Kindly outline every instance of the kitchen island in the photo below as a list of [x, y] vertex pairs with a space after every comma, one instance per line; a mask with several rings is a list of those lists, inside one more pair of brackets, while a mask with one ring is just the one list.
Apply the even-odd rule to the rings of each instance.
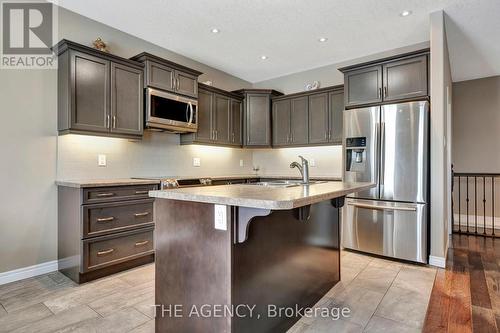
[[[294, 313], [295, 309], [312, 306], [340, 280], [340, 250], [339, 213], [346, 195], [373, 187], [371, 183], [318, 182], [310, 185], [294, 185], [266, 186], [245, 184], [198, 187], [156, 191], [150, 191], [150, 196], [155, 197], [156, 227], [156, 273], [155, 278], [156, 332], [286, 332], [300, 317], [300, 313]], [[279, 313], [279, 309], [292, 309], [286, 312]]]

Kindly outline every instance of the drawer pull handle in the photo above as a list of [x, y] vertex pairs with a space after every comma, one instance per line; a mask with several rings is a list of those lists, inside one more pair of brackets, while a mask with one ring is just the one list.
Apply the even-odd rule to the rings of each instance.
[[149, 212], [143, 212], [141, 213], [135, 213], [134, 216], [137, 217], [143, 217], [149, 215]]
[[114, 220], [116, 218], [112, 217], [107, 217], [105, 218], [97, 218], [97, 222], [110, 222]]
[[110, 192], [108, 193], [99, 193], [98, 192], [97, 197], [110, 197], [115, 195], [115, 193]]
[[114, 249], [113, 248], [106, 250], [102, 251], [98, 251], [97, 254], [99, 256], [110, 254], [114, 252]]
[[149, 242], [148, 240], [144, 240], [146, 241], [136, 242], [135, 245], [137, 247], [142, 246], [148, 244]]
[[135, 194], [138, 195], [148, 194], [148, 191], [146, 190], [139, 190], [141, 191], [136, 191]]

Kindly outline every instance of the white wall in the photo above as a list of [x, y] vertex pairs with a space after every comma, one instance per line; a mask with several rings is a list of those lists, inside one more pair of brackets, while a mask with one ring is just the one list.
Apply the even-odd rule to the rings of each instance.
[[309, 160], [314, 159], [316, 166], [310, 168], [310, 176], [325, 176], [342, 177], [342, 146], [326, 146], [322, 147], [286, 148], [276, 149], [254, 150], [253, 155], [253, 164], [260, 168], [259, 174], [264, 175], [281, 175], [300, 176], [298, 169], [290, 169], [289, 166], [292, 161], [296, 161], [301, 162], [297, 155], [301, 155]]
[[319, 81], [321, 86], [324, 87], [343, 84], [343, 74], [336, 68], [341, 68], [349, 65], [362, 63], [423, 49], [429, 48], [429, 42], [424, 42], [369, 55], [343, 62], [283, 76], [272, 79], [259, 82], [252, 84], [256, 88], [271, 88], [282, 92], [286, 94], [304, 91], [306, 84], [311, 83], [314, 81]]
[[[132, 141], [124, 139], [76, 135], [67, 135], [58, 137], [57, 179], [82, 179], [123, 178], [139, 176], [215, 176], [252, 173], [252, 152], [248, 150], [231, 148], [196, 145], [179, 145], [179, 135], [154, 132], [146, 132], [142, 141]], [[107, 158], [107, 167], [98, 167], [97, 162], [97, 154], [105, 154]], [[192, 160], [195, 156], [201, 159], [201, 167], [193, 167]], [[243, 160], [244, 167], [240, 167], [240, 160]]]
[[448, 112], [451, 107], [452, 85], [450, 68], [443, 11], [438, 11], [431, 14], [430, 19], [431, 75], [430, 79], [431, 91], [431, 172], [431, 209], [430, 226], [431, 230], [430, 249], [430, 256], [444, 260], [446, 256], [449, 236], [448, 232], [450, 213], [450, 206], [451, 184], [448, 175], [451, 163], [450, 156], [448, 152], [450, 142], [447, 137], [452, 133], [447, 133], [452, 112]]

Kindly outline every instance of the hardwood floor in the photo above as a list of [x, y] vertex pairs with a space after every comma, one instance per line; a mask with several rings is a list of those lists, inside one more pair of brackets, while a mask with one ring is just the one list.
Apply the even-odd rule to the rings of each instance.
[[446, 269], [438, 269], [430, 301], [424, 326], [424, 332], [478, 332], [482, 333], [493, 332], [498, 332], [500, 328], [500, 239], [488, 238], [454, 234], [451, 240], [451, 245], [448, 252]]

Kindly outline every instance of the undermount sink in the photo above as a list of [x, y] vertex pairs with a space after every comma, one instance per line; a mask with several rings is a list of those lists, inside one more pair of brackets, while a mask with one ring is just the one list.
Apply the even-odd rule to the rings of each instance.
[[251, 183], [248, 185], [253, 185], [269, 187], [285, 187], [283, 188], [305, 185], [311, 185], [320, 183], [324, 183], [327, 181], [311, 181], [307, 184], [303, 182], [300, 180], [278, 180], [274, 181], [270, 181], [262, 182]]

